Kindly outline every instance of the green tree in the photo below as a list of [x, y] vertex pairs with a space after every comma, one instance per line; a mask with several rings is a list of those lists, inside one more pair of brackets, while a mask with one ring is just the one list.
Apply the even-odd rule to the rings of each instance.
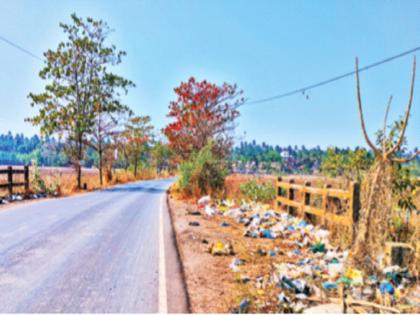
[[77, 174], [77, 187], [81, 188], [81, 169], [87, 144], [97, 122], [96, 118], [104, 112], [117, 111], [123, 109], [117, 99], [120, 94], [115, 90], [120, 89], [125, 90], [134, 83], [107, 71], [107, 67], [120, 63], [124, 52], [116, 50], [115, 46], [105, 46], [105, 41], [110, 31], [108, 25], [102, 20], [96, 21], [91, 18], [83, 19], [71, 14], [71, 24], [60, 23], [60, 26], [67, 37], [65, 41], [59, 43], [55, 50], [48, 50], [45, 54], [45, 65], [38, 75], [47, 82], [44, 92], [38, 94], [30, 93], [31, 105], [40, 107], [37, 115], [28, 119], [33, 125], [40, 126], [41, 134], [45, 136], [56, 134], [65, 139], [65, 151]]
[[96, 104], [96, 114], [94, 127], [90, 138], [87, 144], [96, 151], [98, 155], [98, 164], [100, 185], [103, 186], [103, 170], [105, 161], [104, 156], [110, 156], [109, 151], [115, 149], [115, 144], [112, 140], [114, 135], [118, 132], [118, 128], [120, 125], [121, 115], [131, 112], [128, 107], [121, 104], [117, 101], [108, 103], [106, 102]]
[[358, 148], [353, 151], [351, 149], [348, 153], [347, 163], [345, 167], [345, 176], [350, 180], [361, 182], [365, 174], [371, 166], [373, 162], [373, 155], [370, 154], [368, 150], [359, 148]]
[[151, 151], [151, 156], [155, 165], [158, 175], [161, 171], [165, 169], [169, 169], [170, 160], [173, 155], [173, 152], [169, 146], [169, 145], [164, 143], [160, 141], [157, 141], [154, 145]]
[[335, 177], [338, 176], [342, 176], [344, 173], [346, 168], [345, 163], [345, 161], [343, 155], [339, 153], [337, 148], [332, 147], [328, 147], [326, 155], [322, 162], [321, 167], [322, 172], [327, 175]]
[[137, 176], [138, 166], [140, 161], [142, 157], [144, 157], [148, 150], [148, 145], [151, 140], [153, 136], [152, 131], [153, 131], [153, 127], [150, 122], [151, 120], [150, 116], [135, 116], [130, 118], [126, 124], [124, 132], [122, 133], [123, 139], [122, 145], [124, 146], [124, 150], [129, 163], [129, 164], [133, 165], [134, 171], [134, 176]]

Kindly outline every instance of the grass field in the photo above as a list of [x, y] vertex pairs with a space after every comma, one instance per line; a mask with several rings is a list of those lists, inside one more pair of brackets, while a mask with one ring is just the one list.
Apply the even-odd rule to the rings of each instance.
[[[62, 195], [69, 195], [77, 192], [76, 172], [70, 167], [39, 167], [39, 171], [42, 179], [45, 183], [47, 188], [56, 187], [59, 194]], [[128, 182], [136, 180], [157, 178], [157, 177], [155, 172], [150, 170], [141, 170], [136, 178], [131, 172], [127, 172], [123, 170], [118, 169], [113, 172], [112, 180], [107, 182], [104, 175], [104, 183], [103, 187], [111, 186], [115, 184]], [[87, 190], [91, 191], [100, 188], [99, 179], [99, 171], [95, 168], [83, 168], [82, 173], [82, 184], [86, 184]], [[34, 176], [34, 168], [30, 166], [30, 189], [33, 193], [37, 192], [33, 182]], [[23, 175], [14, 175], [13, 180], [16, 182], [23, 182]], [[0, 175], [0, 183], [7, 183], [7, 175]], [[23, 193], [23, 188], [17, 186], [13, 191], [17, 193]], [[7, 189], [2, 189], [0, 192], [0, 196], [4, 196], [8, 193]], [[0, 166], [0, 170], [6, 168], [7, 166]], [[18, 165], [13, 168], [23, 168]]]

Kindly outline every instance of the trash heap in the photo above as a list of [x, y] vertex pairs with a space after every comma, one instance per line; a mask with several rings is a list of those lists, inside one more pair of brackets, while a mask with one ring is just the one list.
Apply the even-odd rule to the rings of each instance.
[[[241, 283], [254, 285], [256, 289], [260, 291], [269, 286], [277, 288], [277, 311], [299, 313], [311, 306], [321, 303], [329, 298], [339, 297], [341, 291], [354, 300], [381, 302], [381, 304], [404, 306], [409, 310], [420, 310], [420, 291], [415, 278], [407, 269], [396, 266], [390, 266], [383, 269], [383, 273], [378, 275], [366, 275], [360, 270], [347, 266], [348, 250], [343, 250], [330, 244], [329, 231], [313, 225], [300, 218], [272, 210], [269, 206], [260, 204], [243, 202], [239, 205], [227, 200], [212, 203], [210, 196], [204, 196], [198, 202], [198, 208], [209, 216], [229, 217], [245, 227], [243, 236], [248, 238], [277, 240], [270, 250], [258, 249], [255, 255], [273, 257], [269, 274], [262, 274], [252, 279], [246, 275], [247, 268], [247, 261], [234, 256], [229, 266], [233, 273], [237, 273]], [[209, 252], [214, 255], [234, 255], [234, 249], [231, 244], [225, 244], [218, 242], [211, 245]], [[252, 303], [265, 304], [251, 297], [245, 297], [233, 311], [243, 313], [248, 311]], [[264, 305], [255, 305], [256, 309], [264, 310]], [[219, 226], [230, 226], [224, 220]]]
[[22, 201], [28, 199], [36, 199], [47, 198], [49, 194], [45, 193], [35, 193], [33, 194], [24, 195], [22, 194], [14, 194], [1, 197], [0, 198], [0, 205], [4, 204], [8, 204], [12, 202], [17, 202]]

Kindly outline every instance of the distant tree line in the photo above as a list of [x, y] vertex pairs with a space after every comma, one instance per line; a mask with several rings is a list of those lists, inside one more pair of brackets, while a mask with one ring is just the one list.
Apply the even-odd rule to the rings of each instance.
[[[112, 146], [114, 150], [108, 151], [111, 158], [107, 156], [105, 160], [115, 168], [128, 169], [132, 170], [135, 175], [140, 167], [148, 167], [156, 169], [158, 173], [164, 170], [174, 167], [171, 163], [172, 152], [166, 143], [152, 139], [152, 135], [148, 134], [150, 138], [146, 138], [143, 134], [144, 130], [138, 126], [140, 117], [133, 117], [133, 122], [127, 125], [123, 132], [119, 133], [111, 142], [106, 141], [106, 145]], [[0, 134], [0, 165], [28, 165], [35, 163], [39, 166], [60, 166], [65, 167], [71, 165], [65, 151], [65, 144], [54, 137], [46, 137], [42, 139], [37, 135], [28, 137], [20, 133], [12, 134], [10, 131], [5, 134]], [[82, 161], [82, 166], [88, 168], [95, 167], [99, 167], [100, 159], [97, 151], [92, 148], [88, 147]]]
[[[330, 147], [326, 149], [321, 149], [319, 145], [311, 149], [304, 146], [288, 146], [270, 145], [263, 142], [258, 144], [255, 140], [250, 142], [245, 141], [234, 147], [231, 154], [230, 159], [231, 168], [233, 172], [248, 173], [283, 174], [314, 174], [321, 173], [332, 177], [341, 176], [356, 180], [360, 180], [363, 172], [367, 170], [372, 164], [374, 156], [372, 151], [364, 148], [357, 147], [353, 149], [349, 148], [344, 148]], [[409, 166], [413, 175], [420, 176], [420, 159], [416, 158]], [[408, 149], [406, 155], [410, 155]]]
[[[245, 173], [286, 174], [314, 174], [321, 173], [332, 177], [343, 176], [352, 179], [359, 180], [362, 174], [371, 164], [373, 160], [373, 153], [363, 148], [342, 148], [330, 147], [324, 150], [319, 147], [309, 148], [302, 146], [288, 146], [270, 145], [263, 142], [258, 144], [255, 140], [251, 142], [240, 142], [239, 145], [233, 147], [230, 157], [231, 171]], [[14, 135], [10, 132], [0, 135], [0, 165], [26, 165], [35, 162], [41, 166], [72, 166], [65, 152], [64, 144], [60, 141], [53, 137], [46, 137], [42, 139], [36, 135], [28, 137], [18, 133]], [[130, 139], [139, 138], [135, 141], [130, 141], [130, 145], [124, 145], [124, 140], [119, 140], [120, 146], [115, 145], [115, 150], [111, 152], [112, 156], [112, 165], [116, 168], [131, 169], [136, 173], [139, 166], [156, 166], [159, 170], [168, 169], [170, 165], [173, 153], [167, 145], [158, 141], [147, 141], [142, 136], [142, 131], [137, 129], [132, 125], [128, 125], [126, 131], [120, 134], [120, 138], [125, 137], [127, 143]], [[82, 163], [85, 168], [99, 167], [99, 157], [97, 151], [88, 147]], [[420, 176], [420, 159], [416, 158], [409, 166], [414, 176]], [[135, 121], [140, 119], [135, 117]], [[140, 134], [136, 138], [136, 133]]]
[[52, 137], [46, 137], [43, 141], [36, 135], [31, 137], [27, 137], [22, 134], [17, 134], [13, 135], [10, 131], [6, 134], [0, 134], [0, 165], [26, 165], [32, 163], [34, 160], [38, 165], [51, 166], [64, 166], [68, 165], [68, 160], [63, 151], [63, 145], [54, 138]]

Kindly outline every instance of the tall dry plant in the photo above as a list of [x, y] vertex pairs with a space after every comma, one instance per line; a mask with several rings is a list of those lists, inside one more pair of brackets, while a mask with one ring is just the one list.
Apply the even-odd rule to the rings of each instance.
[[407, 109], [401, 125], [400, 132], [395, 142], [386, 140], [392, 138], [386, 136], [387, 118], [392, 99], [392, 95], [389, 99], [384, 119], [383, 138], [379, 146], [375, 146], [370, 139], [366, 130], [360, 88], [358, 61], [356, 57], [356, 70], [357, 92], [358, 107], [363, 134], [366, 142], [373, 151], [375, 155], [375, 159], [374, 163], [368, 172], [362, 184], [361, 197], [361, 209], [357, 232], [352, 252], [352, 262], [367, 270], [373, 270], [378, 269], [381, 263], [385, 242], [387, 238], [389, 229], [389, 223], [393, 205], [392, 191], [393, 183], [395, 179], [395, 165], [398, 163], [406, 163], [416, 158], [420, 151], [415, 152], [410, 158], [400, 158], [397, 154], [404, 142], [405, 137], [405, 133], [409, 119], [412, 104], [415, 78], [416, 60], [414, 55], [412, 70], [412, 74], [410, 90]]

